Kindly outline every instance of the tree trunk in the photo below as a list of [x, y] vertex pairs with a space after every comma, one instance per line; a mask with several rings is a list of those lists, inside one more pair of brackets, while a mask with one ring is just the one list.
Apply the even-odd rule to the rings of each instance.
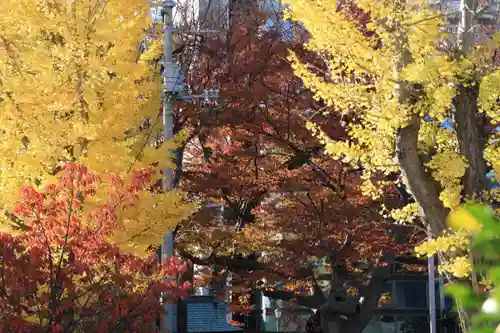
[[[457, 94], [453, 102], [454, 108], [454, 127], [456, 131], [458, 140], [460, 153], [467, 159], [468, 166], [462, 181], [463, 187], [462, 195], [467, 199], [482, 200], [483, 193], [487, 188], [487, 166], [483, 156], [484, 149], [487, 141], [486, 128], [486, 120], [485, 115], [478, 112], [478, 104], [479, 83], [475, 78], [473, 82], [467, 82], [469, 85], [459, 84], [456, 88]], [[477, 1], [473, 0], [461, 0], [460, 5], [461, 17], [457, 33], [457, 42], [458, 52], [457, 56], [463, 56], [467, 57], [474, 48], [475, 40], [475, 26], [477, 19], [473, 13], [477, 7]], [[459, 302], [457, 306], [459, 314], [461, 327], [463, 332], [466, 333], [470, 330], [470, 318], [473, 312], [465, 310]], [[473, 270], [472, 275], [472, 282], [474, 291], [478, 289], [477, 279]]]
[[[421, 217], [429, 226], [434, 236], [439, 235], [446, 227], [445, 221], [448, 211], [444, 206], [439, 197], [440, 193], [440, 186], [432, 177], [426, 169], [424, 164], [419, 155], [418, 148], [418, 136], [421, 122], [420, 115], [413, 113], [408, 114], [408, 118], [407, 125], [398, 129], [396, 140], [396, 154], [402, 173], [405, 184], [417, 203], [419, 204]], [[397, 95], [398, 101], [402, 106], [411, 106], [417, 101], [419, 96], [414, 96], [414, 86], [401, 80], [400, 73], [405, 67], [413, 62], [412, 56], [409, 50], [407, 38], [405, 31], [397, 22], [393, 28], [393, 33], [397, 33], [399, 37], [396, 41], [394, 47], [395, 50], [393, 67], [394, 71], [395, 91]], [[404, 6], [403, 2], [400, 6]]]
[[418, 115], [414, 115], [410, 119], [407, 126], [399, 129], [397, 136], [396, 149], [398, 159], [405, 184], [417, 203], [419, 204], [422, 219], [430, 226], [433, 236], [438, 236], [446, 227], [445, 223], [448, 212], [439, 197], [440, 193], [440, 188], [436, 181], [429, 174], [419, 156], [417, 147], [420, 124], [420, 119]]
[[340, 317], [327, 323], [321, 323], [321, 316], [318, 310], [317, 312], [311, 315], [307, 322], [306, 327], [306, 333], [361, 333], [363, 329], [359, 327], [356, 322], [350, 321], [345, 320], [340, 318]]
[[364, 327], [362, 329], [356, 321], [345, 320], [339, 317], [334, 320], [330, 320], [322, 324], [323, 333], [361, 333]]
[[389, 278], [392, 265], [375, 269], [369, 284], [361, 290], [359, 296], [348, 295], [343, 287], [336, 290], [332, 290], [329, 296], [326, 298], [321, 294], [316, 293], [311, 296], [301, 296], [297, 295], [293, 292], [278, 290], [267, 290], [263, 292], [265, 296], [287, 301], [293, 299], [295, 299], [299, 305], [313, 309], [317, 309], [316, 313], [308, 320], [306, 329], [307, 333], [361, 333], [371, 320], [373, 312], [378, 305], [385, 281]]
[[455, 109], [454, 116], [455, 129], [457, 134], [460, 152], [467, 160], [468, 166], [463, 181], [463, 194], [470, 199], [481, 200], [483, 193], [487, 186], [487, 168], [486, 163], [483, 157], [483, 153], [487, 142], [487, 137], [485, 134], [486, 120], [485, 115], [479, 113], [477, 104], [479, 87], [477, 82], [475, 85], [466, 87], [462, 85], [457, 87], [457, 96], [455, 97], [454, 104]]

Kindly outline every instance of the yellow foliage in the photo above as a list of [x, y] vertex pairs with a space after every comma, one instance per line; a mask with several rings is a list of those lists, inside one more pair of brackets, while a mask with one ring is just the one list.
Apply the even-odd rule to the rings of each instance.
[[148, 256], [145, 244], [152, 245], [158, 245], [162, 244], [163, 238], [160, 236], [165, 234], [193, 212], [196, 207], [194, 204], [187, 204], [185, 194], [178, 191], [171, 191], [165, 194], [156, 194], [145, 192], [139, 194], [139, 204], [120, 212], [120, 223], [121, 230], [117, 231], [110, 240], [115, 243], [121, 244], [121, 248], [126, 251], [142, 256]]
[[[139, 139], [126, 138], [125, 132], [135, 128], [148, 116], [153, 122], [152, 130], [157, 130], [159, 121], [160, 81], [149, 60], [157, 54], [160, 46], [154, 43], [142, 57], [138, 57], [138, 46], [151, 22], [150, 5], [147, 0], [83, 0], [79, 1], [53, 0], [2, 0], [0, 10], [5, 13], [0, 20], [0, 128], [3, 137], [0, 143], [0, 192], [0, 210], [10, 210], [22, 185], [50, 182], [53, 171], [65, 161], [74, 161], [84, 164], [104, 178], [112, 174], [126, 175], [132, 167], [139, 168], [160, 162], [158, 169], [170, 166], [168, 151], [176, 146], [171, 142], [157, 150], [149, 147], [138, 152], [134, 143], [141, 141], [148, 147], [147, 135], [143, 133]], [[141, 239], [150, 243], [161, 239], [161, 233], [179, 221], [182, 214], [187, 215], [193, 207], [182, 203], [181, 194], [174, 192], [163, 196], [158, 207], [149, 214], [144, 213], [134, 220], [135, 226], [128, 225], [130, 232], [135, 232], [146, 225], [156, 225], [157, 235], [150, 233]], [[2, 230], [9, 230], [9, 221], [1, 214]], [[150, 206], [149, 200], [142, 208], [146, 211]], [[167, 203], [173, 204], [167, 211]]]
[[147, 63], [147, 62], [159, 57], [162, 56], [163, 52], [163, 39], [154, 39], [148, 47], [146, 51], [145, 52], [141, 54], [141, 56], [140, 60]]
[[[492, 65], [490, 60], [500, 41], [499, 35], [464, 57], [454, 58], [436, 45], [448, 37], [443, 33], [444, 17], [430, 7], [427, 0], [390, 0], [386, 1], [356, 0], [356, 6], [371, 13], [366, 29], [377, 33], [376, 37], [364, 35], [355, 22], [347, 18], [341, 10], [337, 10], [337, 2], [325, 0], [288, 0], [290, 6], [286, 12], [287, 17], [298, 22], [306, 28], [311, 36], [306, 48], [321, 56], [326, 66], [319, 70], [300, 59], [297, 54], [290, 52], [289, 58], [295, 73], [314, 94], [315, 98], [329, 106], [329, 111], [348, 115], [353, 121], [341, 123], [349, 136], [348, 140], [334, 141], [311, 121], [306, 127], [325, 145], [325, 152], [334, 158], [353, 165], [362, 165], [364, 174], [362, 189], [365, 194], [377, 198], [387, 183], [371, 181], [372, 174], [401, 172], [397, 159], [396, 142], [398, 131], [406, 126], [410, 116], [420, 115], [418, 148], [432, 177], [441, 185], [440, 199], [446, 207], [454, 209], [463, 200], [461, 180], [468, 166], [468, 161], [459, 154], [456, 132], [442, 127], [440, 122], [451, 117], [458, 84], [467, 86], [472, 78], [479, 82], [479, 97], [477, 102], [495, 125], [499, 122], [500, 116], [497, 98], [500, 94], [500, 72]], [[399, 68], [397, 78], [412, 84], [413, 88], [420, 87], [416, 94], [419, 100], [407, 104], [399, 101], [398, 94], [399, 82], [395, 82], [395, 68]], [[490, 141], [485, 151], [485, 156], [499, 180], [500, 153], [494, 141]], [[398, 48], [402, 41], [410, 52], [412, 60], [407, 64], [399, 65], [400, 53]], [[414, 208], [408, 217], [409, 211], [397, 210], [388, 215], [399, 221], [410, 219], [417, 215]], [[364, 83], [354, 82], [345, 71], [359, 78], [370, 77]], [[376, 38], [381, 42], [375, 48]]]
[[462, 189], [461, 183], [461, 179], [465, 173], [467, 166], [465, 159], [454, 151], [448, 150], [444, 150], [439, 154], [434, 155], [431, 160], [427, 165], [432, 171], [432, 176], [440, 183], [443, 188], [443, 190], [440, 197], [446, 207], [453, 208], [457, 207], [460, 203], [460, 193]]
[[[470, 275], [472, 268], [469, 257], [470, 234], [470, 230], [462, 228], [458, 228], [453, 231], [451, 230], [447, 231], [444, 235], [425, 242], [415, 248], [416, 252], [418, 256], [431, 256], [439, 253], [446, 254], [443, 258], [445, 261], [441, 263], [440, 267], [441, 271], [449, 273], [459, 278], [466, 277]], [[451, 220], [463, 217], [456, 215], [451, 217]], [[460, 212], [459, 208], [456, 212]]]
[[453, 229], [456, 230], [462, 229], [470, 233], [475, 231], [479, 229], [481, 225], [477, 219], [477, 218], [472, 215], [469, 211], [463, 208], [461, 208], [451, 212], [448, 217], [447, 220], [448, 225]]
[[500, 180], [500, 146], [496, 146], [492, 143], [485, 149], [484, 154], [485, 160], [489, 160], [488, 161], [493, 168], [493, 176], [497, 181]]
[[390, 215], [396, 222], [402, 224], [406, 223], [410, 223], [417, 217], [418, 217], [420, 206], [416, 203], [410, 203], [401, 208], [391, 210]]
[[454, 252], [467, 251], [467, 247], [470, 243], [469, 234], [464, 230], [459, 230], [455, 232], [448, 231], [442, 236], [440, 236], [435, 239], [429, 240], [420, 245], [416, 247], [416, 251], [417, 255], [422, 256], [431, 256], [436, 254], [439, 252]]
[[467, 256], [462, 256], [456, 257], [450, 259], [448, 263], [440, 266], [440, 270], [451, 273], [455, 276], [459, 278], [463, 278], [467, 277], [471, 274], [472, 270], [472, 266], [470, 261]]
[[492, 118], [492, 123], [496, 124], [500, 123], [500, 109], [498, 105], [497, 96], [491, 92], [497, 90], [500, 84], [500, 70], [497, 70], [483, 77], [481, 83], [479, 93], [479, 100], [483, 110], [487, 112]]
[[447, 218], [447, 223], [450, 228], [444, 235], [427, 241], [415, 248], [418, 256], [431, 256], [438, 253], [442, 253], [445, 261], [440, 265], [440, 269], [444, 272], [450, 273], [459, 278], [468, 277], [473, 269], [469, 255], [470, 250], [469, 247], [471, 241], [470, 236], [479, 230], [481, 225], [477, 218], [465, 208], [461, 207], [452, 211]]

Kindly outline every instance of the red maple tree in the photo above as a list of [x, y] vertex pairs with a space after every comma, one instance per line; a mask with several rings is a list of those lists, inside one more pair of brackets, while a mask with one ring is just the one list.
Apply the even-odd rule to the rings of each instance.
[[23, 228], [17, 235], [0, 234], [0, 332], [153, 332], [157, 315], [163, 311], [159, 300], [162, 293], [165, 300], [184, 296], [189, 284], [179, 285], [176, 280], [179, 274], [186, 270], [186, 265], [175, 258], [160, 265], [154, 255], [148, 258], [139, 258], [122, 252], [107, 240], [118, 227], [118, 211], [134, 205], [137, 193], [147, 189], [151, 183], [153, 171], [145, 169], [134, 172], [127, 185], [118, 177], [111, 178], [108, 198], [87, 212], [87, 202], [97, 194], [102, 181], [84, 166], [68, 163], [62, 172], [58, 183], [49, 185], [40, 191], [32, 187], [22, 188], [19, 202], [12, 213]]
[[[179, 151], [176, 172], [180, 186], [207, 204], [189, 221], [176, 229], [176, 246], [181, 255], [200, 265], [215, 265], [220, 268], [212, 283], [217, 286], [230, 270], [233, 274], [234, 311], [252, 311], [252, 305], [247, 298], [235, 297], [259, 288], [268, 296], [288, 300], [294, 299], [301, 305], [333, 314], [334, 320], [342, 320], [342, 316], [353, 319], [343, 332], [350, 332], [366, 325], [378, 303], [383, 286], [396, 264], [390, 257], [409, 255], [418, 237], [408, 238], [410, 229], [398, 228], [379, 214], [382, 202], [389, 207], [395, 207], [403, 202], [396, 188], [389, 190], [381, 200], [375, 201], [362, 195], [360, 189], [360, 171], [322, 154], [323, 147], [305, 128], [308, 118], [319, 124], [332, 139], [343, 139], [347, 136], [339, 124], [344, 119], [321, 115], [325, 106], [313, 99], [296, 78], [286, 59], [287, 49], [292, 48], [303, 57], [311, 57], [294, 38], [301, 37], [301, 33], [284, 38], [282, 21], [276, 20], [273, 29], [266, 23], [271, 16], [247, 5], [239, 11], [233, 7], [233, 25], [228, 33], [212, 38], [199, 46], [196, 62], [191, 63], [190, 82], [200, 84], [195, 90], [214, 85], [221, 88], [220, 106], [201, 109], [183, 104], [177, 113], [178, 128], [188, 128], [191, 134], [188, 144]], [[330, 281], [330, 294], [324, 295], [322, 288], [324, 278]], [[349, 286], [359, 291], [357, 296], [345, 293]], [[358, 310], [361, 295], [366, 300]], [[291, 30], [300, 32], [300, 27], [294, 26]], [[403, 238], [406, 242], [396, 242], [396, 238]]]

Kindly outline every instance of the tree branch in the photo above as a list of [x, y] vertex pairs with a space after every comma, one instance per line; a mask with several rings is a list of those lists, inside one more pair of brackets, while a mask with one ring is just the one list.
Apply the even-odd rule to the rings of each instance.
[[420, 125], [420, 118], [417, 114], [411, 117], [407, 126], [399, 129], [397, 135], [396, 148], [396, 152], [400, 165], [405, 184], [421, 208], [421, 213], [422, 217], [429, 225], [434, 235], [439, 235], [446, 227], [445, 222], [448, 211], [444, 206], [439, 197], [440, 191], [438, 184], [425, 169], [418, 153], [417, 144]]
[[235, 258], [232, 256], [217, 256], [213, 253], [206, 259], [199, 258], [191, 254], [183, 248], [179, 247], [176, 249], [182, 258], [189, 260], [194, 264], [204, 266], [218, 265], [233, 271], [241, 270], [252, 271], [265, 271], [272, 275], [286, 279], [292, 278], [297, 279], [309, 279], [314, 278], [314, 274], [311, 268], [306, 267], [302, 267], [290, 272], [286, 272], [280, 271], [279, 267], [275, 267], [271, 264], [240, 258]]
[[364, 298], [361, 307], [360, 312], [360, 316], [359, 320], [361, 327], [365, 327], [371, 319], [373, 312], [377, 307], [386, 281], [388, 280], [392, 272], [394, 265], [394, 256], [390, 255], [385, 255], [385, 261], [387, 262], [387, 266], [383, 267], [378, 267], [373, 270], [372, 276], [370, 281], [368, 285], [362, 294]]
[[182, 248], [178, 248], [177, 250], [182, 257], [189, 260], [194, 264], [202, 266], [209, 266], [214, 264], [226, 267], [232, 270], [238, 269], [253, 270], [264, 270], [269, 269], [267, 265], [256, 261], [244, 259], [234, 258], [231, 256], [216, 256], [213, 252], [207, 259], [202, 259], [195, 256], [191, 254]]
[[285, 291], [281, 290], [263, 290], [264, 296], [271, 298], [287, 301], [295, 299], [299, 305], [309, 308], [314, 309], [319, 309], [325, 301], [325, 297], [321, 294], [314, 293], [313, 295], [308, 296], [298, 295], [294, 292]]

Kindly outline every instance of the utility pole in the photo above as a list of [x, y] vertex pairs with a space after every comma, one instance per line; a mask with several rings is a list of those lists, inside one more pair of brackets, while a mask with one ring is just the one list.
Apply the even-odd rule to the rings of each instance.
[[[163, 121], [164, 133], [163, 138], [165, 143], [173, 137], [173, 117], [175, 98], [175, 90], [177, 83], [177, 78], [175, 74], [173, 59], [173, 8], [176, 4], [171, 0], [164, 0], [163, 5], [164, 31], [163, 88], [163, 113], [162, 117]], [[162, 327], [162, 333], [173, 332], [173, 325], [174, 321], [173, 310], [175, 305], [170, 302], [163, 305], [166, 313]], [[173, 232], [169, 231], [163, 238], [163, 243], [161, 249], [161, 260], [170, 259], [173, 257]], [[164, 172], [163, 188], [166, 192], [173, 187], [173, 172], [172, 168], [167, 168]]]
[[[203, 105], [215, 105], [219, 95], [219, 90], [211, 89], [209, 90], [205, 89], [202, 94], [196, 95], [192, 95], [185, 84], [185, 77], [178, 62], [173, 60], [173, 34], [174, 30], [173, 11], [175, 4], [172, 0], [164, 0], [162, 4], [162, 13], [164, 24], [164, 44], [163, 71], [162, 75], [163, 83], [162, 91], [163, 99], [163, 126], [164, 132], [163, 137], [164, 143], [173, 138], [174, 115], [175, 103], [179, 100], [183, 100], [189, 102], [201, 101]], [[173, 231], [169, 231], [163, 238], [163, 243], [161, 247], [161, 260], [170, 259], [174, 256], [174, 236]], [[175, 328], [173, 311], [176, 304], [167, 303], [165, 306], [166, 315], [161, 329], [163, 333], [173, 332]], [[172, 167], [163, 171], [164, 175], [163, 186], [165, 192], [175, 187]]]

